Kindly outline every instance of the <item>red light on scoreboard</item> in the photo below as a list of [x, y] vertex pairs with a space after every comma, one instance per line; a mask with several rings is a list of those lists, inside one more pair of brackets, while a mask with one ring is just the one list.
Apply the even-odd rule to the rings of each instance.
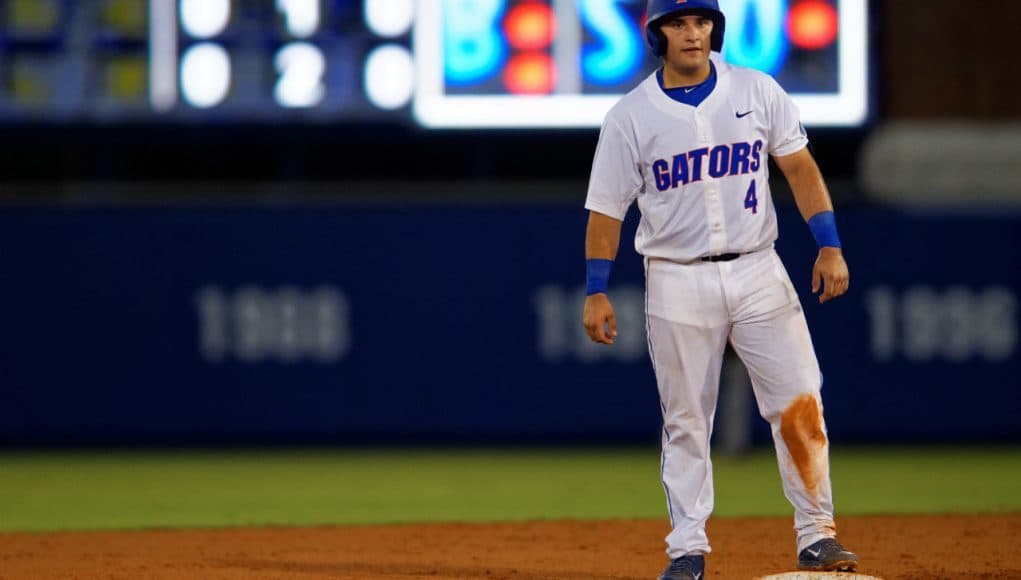
[[508, 43], [514, 50], [520, 51], [509, 59], [503, 72], [504, 84], [512, 94], [548, 94], [552, 92], [555, 81], [555, 65], [548, 51], [552, 43], [556, 28], [556, 18], [550, 6], [544, 3], [528, 1], [517, 5], [508, 12], [504, 20], [503, 25]]
[[516, 94], [548, 94], [552, 91], [555, 80], [555, 69], [553, 61], [548, 54], [534, 52], [518, 54], [511, 58], [506, 67], [504, 74], [504, 81], [509, 91]]
[[504, 24], [508, 41], [514, 49], [523, 51], [542, 50], [550, 46], [556, 27], [556, 18], [548, 5], [537, 3], [527, 3], [518, 5], [509, 11], [505, 19]]
[[820, 0], [807, 0], [797, 4], [791, 8], [788, 21], [789, 38], [794, 45], [800, 48], [808, 50], [816, 50], [828, 47], [835, 41], [838, 30], [838, 16], [835, 9], [827, 2]]

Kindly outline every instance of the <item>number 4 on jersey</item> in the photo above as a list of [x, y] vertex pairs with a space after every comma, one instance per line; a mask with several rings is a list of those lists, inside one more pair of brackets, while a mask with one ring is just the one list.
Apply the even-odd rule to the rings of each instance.
[[744, 202], [744, 207], [747, 209], [751, 209], [753, 214], [757, 214], [757, 210], [758, 202], [756, 194], [756, 181], [753, 179], [747, 192]]

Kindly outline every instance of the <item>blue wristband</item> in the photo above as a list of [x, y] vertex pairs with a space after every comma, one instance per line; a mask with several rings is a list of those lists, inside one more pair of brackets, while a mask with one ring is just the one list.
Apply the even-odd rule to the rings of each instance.
[[838, 235], [833, 211], [823, 211], [811, 217], [807, 223], [819, 247], [832, 247], [841, 248], [841, 243]]
[[613, 261], [606, 259], [588, 259], [586, 262], [586, 295], [592, 295], [598, 293], [604, 293], [607, 289]]

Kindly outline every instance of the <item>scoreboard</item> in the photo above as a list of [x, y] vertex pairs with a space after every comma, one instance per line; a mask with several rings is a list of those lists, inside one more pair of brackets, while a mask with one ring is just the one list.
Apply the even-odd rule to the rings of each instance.
[[[612, 103], [657, 67], [644, 41], [644, 0], [0, 0], [0, 124], [219, 123], [308, 123], [312, 124], [413, 123], [426, 127], [597, 127]], [[867, 0], [720, 0], [727, 19], [724, 59], [771, 73], [795, 97], [807, 125], [858, 126], [868, 119]]]

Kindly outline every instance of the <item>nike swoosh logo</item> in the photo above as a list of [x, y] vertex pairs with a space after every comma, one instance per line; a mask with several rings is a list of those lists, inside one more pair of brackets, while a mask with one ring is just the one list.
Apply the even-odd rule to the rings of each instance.
[[811, 550], [806, 548], [806, 552], [807, 552], [812, 556], [814, 557], [818, 557], [821, 552], [821, 549], [816, 551]]
[[691, 92], [695, 90], [698, 87], [694, 87], [692, 88], [686, 88], [684, 91], [686, 94]]
[[740, 119], [752, 113], [753, 111], [754, 110], [750, 110], [744, 113], [737, 113], [736, 111], [736, 117]]

